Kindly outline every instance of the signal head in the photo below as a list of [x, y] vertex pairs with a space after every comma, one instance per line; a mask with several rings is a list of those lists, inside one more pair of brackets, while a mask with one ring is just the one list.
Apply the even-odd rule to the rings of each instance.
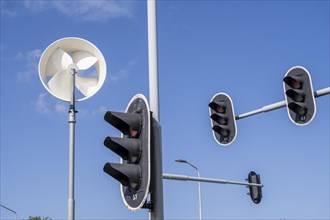
[[219, 93], [213, 96], [209, 104], [209, 110], [211, 121], [212, 131], [214, 138], [218, 144], [223, 145], [221, 146], [226, 146], [230, 144], [235, 140], [237, 133], [237, 129], [235, 115], [233, 106], [232, 101], [228, 95], [224, 93]]

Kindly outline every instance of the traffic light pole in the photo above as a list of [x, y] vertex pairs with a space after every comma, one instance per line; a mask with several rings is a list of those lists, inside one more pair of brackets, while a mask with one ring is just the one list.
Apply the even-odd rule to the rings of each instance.
[[[265, 106], [259, 109], [255, 110], [239, 115], [235, 116], [236, 120], [242, 119], [248, 117], [261, 113], [263, 113], [267, 112], [281, 108], [286, 107], [286, 100], [282, 101]], [[321, 89], [314, 92], [314, 97], [317, 98], [326, 95], [330, 94], [330, 87], [326, 87], [328, 88]]]
[[159, 116], [159, 97], [158, 92], [159, 94], [158, 83], [158, 60], [157, 37], [157, 25], [156, 4], [156, 0], [147, 0], [148, 20], [148, 48], [149, 70], [149, 86], [150, 108], [153, 113], [153, 117], [159, 122], [160, 121]]
[[256, 184], [247, 182], [243, 182], [224, 180], [220, 179], [206, 178], [196, 177], [184, 175], [170, 174], [165, 174], [167, 173], [163, 174], [163, 179], [173, 180], [188, 181], [206, 182], [211, 183], [226, 184], [241, 185], [248, 186], [252, 186], [263, 187], [263, 184]]
[[158, 63], [157, 40], [157, 27], [156, 4], [156, 0], [147, 0], [148, 26], [148, 43], [149, 77], [149, 98], [150, 110], [152, 113], [152, 133], [151, 160], [151, 191], [150, 195], [151, 203], [150, 216], [148, 217], [152, 220], [159, 220], [164, 219], [163, 200], [163, 190], [162, 167], [162, 154], [161, 135], [161, 131], [159, 111], [159, 102], [158, 75]]

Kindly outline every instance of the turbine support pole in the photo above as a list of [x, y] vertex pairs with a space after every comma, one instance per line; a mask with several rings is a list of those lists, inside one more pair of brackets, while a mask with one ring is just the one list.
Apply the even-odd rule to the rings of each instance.
[[77, 112], [75, 109], [75, 77], [78, 71], [76, 68], [70, 68], [70, 66], [68, 70], [71, 75], [71, 96], [70, 100], [69, 117], [69, 170], [69, 180], [68, 201], [68, 220], [74, 220], [75, 218], [75, 209], [74, 190], [74, 175], [75, 153], [75, 126], [76, 122], [75, 115]]

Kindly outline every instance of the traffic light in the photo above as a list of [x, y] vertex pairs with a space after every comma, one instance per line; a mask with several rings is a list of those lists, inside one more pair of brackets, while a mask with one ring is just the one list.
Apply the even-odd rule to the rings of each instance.
[[147, 100], [143, 95], [139, 94], [132, 98], [127, 107], [125, 113], [121, 112], [115, 112], [107, 111], [103, 119], [122, 132], [122, 137], [106, 137], [103, 144], [121, 157], [121, 163], [105, 163], [103, 170], [121, 183], [121, 194], [124, 202], [127, 208], [132, 211], [138, 211], [145, 203], [149, 192], [150, 178], [150, 112]]
[[227, 94], [223, 93], [219, 93], [212, 97], [211, 101], [208, 106], [209, 106], [209, 110], [211, 121], [213, 135], [218, 144], [226, 146], [232, 143], [236, 137], [237, 133], [236, 119], [235, 118], [234, 110], [231, 98]]
[[290, 69], [286, 74], [283, 80], [283, 84], [286, 100], [288, 114], [291, 121], [297, 125], [306, 125], [312, 121], [315, 115], [316, 111], [315, 99], [312, 84], [311, 78], [309, 73], [305, 67], [297, 66]]
[[[262, 197], [262, 193], [261, 186], [249, 186], [249, 194], [252, 200], [255, 204], [259, 204], [260, 202]], [[249, 183], [256, 184], [261, 184], [260, 177], [260, 175], [255, 173], [256, 172], [252, 171], [248, 174], [248, 179], [247, 179]]]

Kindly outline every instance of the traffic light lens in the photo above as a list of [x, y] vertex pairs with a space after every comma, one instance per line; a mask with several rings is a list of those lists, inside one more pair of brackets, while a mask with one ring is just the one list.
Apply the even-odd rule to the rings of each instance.
[[226, 137], [229, 136], [229, 131], [225, 129], [221, 129], [220, 132], [221, 135]]
[[295, 103], [290, 103], [288, 106], [290, 110], [291, 110], [300, 116], [305, 116], [307, 114], [307, 110], [306, 106], [303, 105], [301, 106]]
[[291, 89], [286, 91], [286, 95], [296, 102], [304, 102], [306, 94], [305, 96], [305, 93], [301, 90], [295, 90]]
[[303, 102], [304, 100], [304, 96], [296, 93], [295, 95], [294, 93], [294, 99], [298, 102]]
[[213, 128], [214, 132], [215, 131], [223, 137], [228, 137], [230, 133], [230, 128], [229, 130], [228, 126], [223, 126], [215, 125]]
[[302, 83], [300, 81], [293, 79], [292, 78], [290, 85], [292, 88], [296, 89], [300, 89], [302, 87]]
[[219, 113], [225, 113], [225, 107], [223, 106], [217, 106], [216, 111]]
[[212, 120], [213, 120], [220, 124], [221, 125], [226, 125], [228, 122], [228, 117], [227, 119], [226, 115], [220, 114], [212, 114], [211, 116]]
[[226, 112], [226, 103], [223, 101], [219, 101], [221, 102], [213, 102], [209, 103], [209, 107], [215, 111], [215, 112], [225, 114]]
[[298, 112], [298, 115], [302, 116], [307, 114], [305, 113], [307, 113], [305, 108], [299, 108], [297, 114]]
[[139, 133], [139, 132], [135, 130], [134, 131], [131, 127], [129, 133], [131, 137], [136, 138], [138, 137]]
[[303, 85], [303, 81], [301, 77], [297, 76], [289, 76], [285, 77], [283, 81], [289, 86], [294, 89], [301, 89]]

